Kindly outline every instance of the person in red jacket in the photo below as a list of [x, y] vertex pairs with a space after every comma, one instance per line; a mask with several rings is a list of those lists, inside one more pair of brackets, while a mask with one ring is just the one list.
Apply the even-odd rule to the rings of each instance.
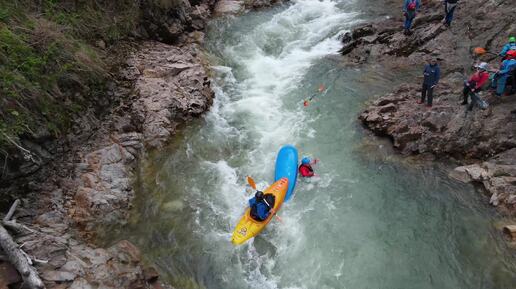
[[[304, 157], [301, 162], [301, 164], [299, 167], [299, 172], [302, 177], [311, 177], [316, 176], [313, 169], [311, 165], [312, 163], [312, 162], [309, 157]], [[316, 158], [313, 163], [315, 164], [317, 162]]]
[[475, 94], [483, 89], [482, 88], [489, 79], [489, 73], [487, 72], [488, 68], [488, 64], [484, 62], [477, 66], [477, 71], [470, 77], [468, 81], [465, 81], [464, 85], [463, 94], [463, 102], [460, 104], [464, 105], [468, 104], [468, 97], [471, 96], [471, 102], [468, 108], [471, 111], [475, 103], [479, 101], [478, 96]]

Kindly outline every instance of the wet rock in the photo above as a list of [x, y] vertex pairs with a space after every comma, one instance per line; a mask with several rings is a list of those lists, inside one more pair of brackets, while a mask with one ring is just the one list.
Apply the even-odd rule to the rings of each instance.
[[357, 39], [366, 36], [373, 35], [376, 31], [372, 24], [368, 24], [354, 29], [352, 31], [352, 35], [351, 35], [353, 39]]
[[216, 6], [215, 4], [214, 12], [216, 15], [227, 14], [237, 14], [243, 11], [245, 6], [244, 5], [244, 1], [234, 0], [220, 0], [222, 1], [217, 1]]
[[487, 111], [476, 108], [471, 112], [466, 112], [466, 107], [458, 104], [461, 86], [453, 87], [453, 82], [442, 80], [435, 92], [434, 105], [431, 110], [417, 103], [420, 93], [420, 88], [415, 85], [403, 85], [397, 88], [394, 92], [381, 97], [375, 101], [360, 114], [359, 118], [365, 126], [380, 136], [389, 136], [393, 141], [393, 145], [405, 154], [417, 154], [430, 153], [437, 156], [451, 156], [459, 160], [474, 159], [485, 160], [484, 162], [456, 168], [449, 176], [464, 182], [474, 182], [481, 183], [491, 195], [490, 203], [496, 206], [502, 205], [513, 211], [516, 192], [516, 155], [516, 143], [512, 137], [516, 132], [516, 119], [511, 112], [512, 108], [516, 105], [516, 100], [512, 98], [505, 98], [502, 105], [493, 105]]
[[62, 271], [45, 271], [47, 272], [43, 272], [42, 277], [43, 280], [50, 281], [61, 282], [72, 281], [76, 278], [76, 274], [70, 272]]

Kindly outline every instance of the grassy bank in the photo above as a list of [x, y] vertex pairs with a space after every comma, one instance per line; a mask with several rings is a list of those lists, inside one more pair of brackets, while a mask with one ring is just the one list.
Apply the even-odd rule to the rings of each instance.
[[109, 79], [109, 70], [114, 60], [101, 49], [127, 37], [137, 24], [139, 14], [138, 1], [130, 0], [111, 1], [55, 0], [30, 1], [24, 0], [0, 0], [0, 155], [7, 160], [8, 152], [15, 149], [20, 137], [29, 138], [36, 138], [42, 135], [57, 137], [67, 131], [75, 117], [94, 105], [111, 103], [104, 94], [106, 83]]

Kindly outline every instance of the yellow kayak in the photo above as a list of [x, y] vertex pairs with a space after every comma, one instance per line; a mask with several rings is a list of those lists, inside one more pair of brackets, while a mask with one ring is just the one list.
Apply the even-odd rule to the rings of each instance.
[[[237, 225], [233, 233], [231, 241], [235, 245], [239, 245], [254, 237], [260, 233], [271, 220], [274, 214], [272, 213], [263, 221], [257, 221], [252, 218], [250, 214], [250, 208], [247, 208], [246, 212]], [[264, 192], [264, 194], [272, 194], [275, 196], [275, 200], [273, 208], [274, 212], [277, 212], [280, 208], [284, 201], [285, 196], [288, 189], [288, 178], [282, 178], [269, 186]]]

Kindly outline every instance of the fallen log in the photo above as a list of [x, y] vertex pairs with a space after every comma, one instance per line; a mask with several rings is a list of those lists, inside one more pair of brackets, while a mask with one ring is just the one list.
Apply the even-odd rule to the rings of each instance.
[[4, 227], [0, 224], [0, 245], [3, 249], [9, 260], [22, 276], [23, 281], [29, 288], [34, 289], [39, 289], [44, 288], [44, 284], [39, 277], [37, 272], [29, 263], [27, 259]]
[[[0, 225], [0, 245], [11, 264], [14, 266], [21, 275], [25, 285], [29, 288], [34, 289], [40, 289], [45, 288], [44, 284], [40, 278], [35, 268], [31, 265], [32, 261], [24, 253], [19, 247], [17, 243], [13, 239], [3, 225]], [[16, 200], [7, 214], [2, 223], [6, 223], [11, 222], [10, 219], [14, 213], [14, 211], [19, 203], [19, 200]]]

